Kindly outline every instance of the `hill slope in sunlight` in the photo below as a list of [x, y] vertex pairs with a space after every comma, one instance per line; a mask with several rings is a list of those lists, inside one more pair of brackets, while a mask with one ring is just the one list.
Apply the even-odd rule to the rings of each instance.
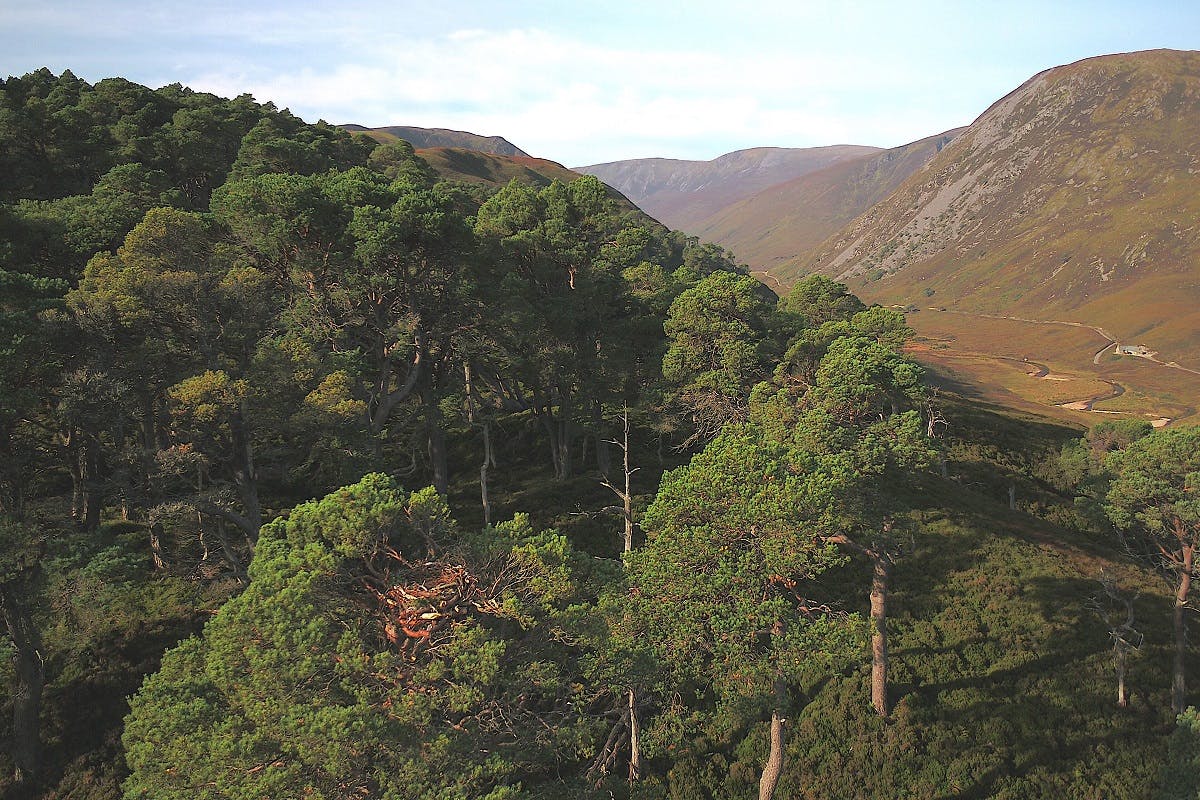
[[1065, 319], [1103, 328], [1113, 339], [1143, 345], [1200, 368], [1200, 194], [1200, 52], [1160, 51], [1097, 57], [1040, 73], [998, 102], [889, 197], [829, 239], [814, 255], [780, 267], [782, 275], [822, 272], [848, 283], [854, 291], [871, 300], [1044, 320]]
[[721, 244], [754, 268], [766, 270], [785, 280], [794, 278], [778, 267], [809, 253], [840, 228], [876, 203], [886, 198], [909, 176], [945, 147], [963, 129], [956, 129], [902, 146], [837, 162], [830, 166], [769, 187], [718, 211], [699, 223], [694, 233], [704, 240]]

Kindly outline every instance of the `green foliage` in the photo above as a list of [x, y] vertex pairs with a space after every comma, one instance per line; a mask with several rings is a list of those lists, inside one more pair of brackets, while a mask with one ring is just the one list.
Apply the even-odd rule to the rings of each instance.
[[781, 311], [797, 315], [802, 318], [806, 327], [816, 328], [827, 322], [848, 319], [866, 308], [862, 301], [850, 292], [844, 284], [836, 283], [824, 275], [813, 274], [796, 283], [785, 297], [779, 303]]
[[846, 661], [864, 631], [855, 618], [813, 609], [800, 588], [843, 560], [824, 536], [837, 526], [837, 496], [847, 476], [837, 465], [840, 453], [820, 453], [768, 438], [756, 425], [730, 425], [686, 466], [665, 475], [658, 494], [642, 519], [648, 543], [628, 558], [628, 578], [637, 633], [663, 668], [654, 685], [664, 694], [683, 693], [683, 705], [671, 705], [657, 719], [649, 738], [664, 753], [691, 730], [720, 740], [736, 734], [778, 705], [774, 683], [781, 679], [791, 684], [815, 680]]
[[1173, 538], [1180, 535], [1179, 528], [1193, 532], [1200, 524], [1200, 499], [1196, 495], [1197, 485], [1200, 481], [1200, 430], [1193, 428], [1161, 430], [1137, 440], [1110, 455], [1105, 463], [1117, 476], [1108, 490], [1106, 510], [1116, 525], [1123, 528], [1139, 528], [1153, 538]]
[[1195, 707], [1188, 707], [1177, 719], [1176, 727], [1169, 740], [1167, 758], [1153, 796], [1155, 800], [1193, 800], [1200, 797], [1200, 716]]
[[[422, 562], [420, 543], [454, 533], [444, 505], [429, 489], [405, 499], [390, 478], [373, 475], [322, 500], [298, 507], [287, 517], [263, 528], [246, 590], [224, 606], [199, 636], [170, 652], [133, 702], [124, 737], [132, 774], [125, 786], [125, 797], [240, 797], [283, 796], [342, 797], [364, 791], [379, 798], [519, 797], [521, 781], [554, 768], [556, 754], [572, 754], [583, 745], [573, 704], [579, 689], [569, 676], [570, 646], [562, 642], [555, 620], [575, 597], [571, 566], [577, 559], [561, 536], [535, 533], [524, 517], [461, 544], [448, 561]], [[495, 592], [476, 596], [474, 607], [443, 605], [429, 615], [455, 615], [451, 625], [410, 617], [425, 633], [398, 647], [391, 645], [370, 610], [378, 598], [382, 620], [405, 620], [396, 603], [413, 592], [453, 591], [444, 576], [454, 574], [461, 590]], [[362, 591], [362, 581], [373, 582], [382, 568], [391, 573], [374, 595]], [[524, 644], [518, 649], [509, 638], [519, 630]], [[385, 543], [400, 555], [382, 558]]]
[[338, 490], [319, 502], [312, 502], [295, 508], [287, 519], [272, 523], [272, 533], [265, 533], [269, 541], [286, 542], [292, 550], [303, 551], [316, 541], [340, 558], [370, 558], [387, 542], [400, 536], [398, 527], [407, 504], [403, 495], [388, 477], [376, 473], [365, 476], [358, 484]]
[[368, 160], [369, 167], [379, 172], [392, 181], [399, 181], [419, 187], [427, 187], [435, 184], [435, 174], [429, 164], [415, 154], [413, 146], [402, 138], [393, 142], [381, 143], [372, 150]]
[[750, 277], [723, 271], [715, 271], [681, 293], [671, 305], [664, 328], [669, 343], [662, 362], [662, 376], [672, 387], [672, 399], [690, 417], [698, 439], [711, 439], [726, 421], [746, 419], [750, 389], [769, 375], [770, 367], [778, 358], [778, 344], [771, 335], [773, 308], [761, 285]]

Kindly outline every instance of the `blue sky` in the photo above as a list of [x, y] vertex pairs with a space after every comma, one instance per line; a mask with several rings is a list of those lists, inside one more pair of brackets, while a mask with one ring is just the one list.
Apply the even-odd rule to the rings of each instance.
[[0, 75], [19, 75], [43, 65], [93, 81], [117, 75], [155, 87], [174, 82], [226, 96], [247, 93], [289, 109], [307, 120], [444, 127], [506, 137], [525, 151], [572, 166], [646, 156], [704, 159], [756, 145], [800, 147], [845, 143], [895, 146], [970, 122], [999, 98], [1042, 69], [1100, 54], [1153, 48], [1200, 49], [1200, 3], [1195, 0], [1128, 2], [803, 2], [653, 2], [393, 0], [192, 2], [129, 0], [0, 0]]

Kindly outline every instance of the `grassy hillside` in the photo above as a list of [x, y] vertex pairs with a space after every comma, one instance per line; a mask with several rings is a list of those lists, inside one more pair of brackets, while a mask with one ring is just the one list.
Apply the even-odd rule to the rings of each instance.
[[457, 147], [433, 147], [418, 150], [418, 154], [431, 165], [440, 178], [495, 185], [503, 185], [514, 179], [537, 186], [544, 186], [556, 179], [568, 182], [577, 178], [579, 174], [551, 161], [524, 156], [503, 156]]

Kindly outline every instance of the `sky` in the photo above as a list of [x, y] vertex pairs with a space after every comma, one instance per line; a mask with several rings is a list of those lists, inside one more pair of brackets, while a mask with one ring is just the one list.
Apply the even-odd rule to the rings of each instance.
[[1116, 2], [945, 0], [939, 2], [829, 1], [657, 2], [653, 0], [324, 0], [187, 0], [0, 0], [0, 75], [20, 75], [46, 65], [56, 73], [68, 69], [89, 82], [117, 75], [155, 88], [175, 82], [223, 96], [250, 94], [312, 121], [450, 128], [503, 137], [533, 155], [576, 166], [647, 156], [706, 160], [734, 150], [762, 146], [803, 147], [848, 143], [893, 147], [969, 123], [998, 99], [1043, 69], [1097, 55], [1155, 48], [1200, 49], [1200, 3], [1195, 0]]

